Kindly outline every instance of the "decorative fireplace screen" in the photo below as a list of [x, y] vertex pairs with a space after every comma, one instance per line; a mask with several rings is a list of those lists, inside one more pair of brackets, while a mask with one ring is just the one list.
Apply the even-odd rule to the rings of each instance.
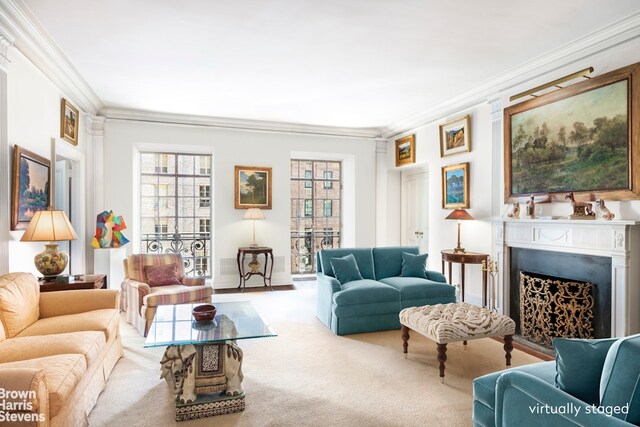
[[520, 328], [523, 337], [535, 343], [551, 348], [553, 338], [559, 337], [568, 338], [594, 338], [594, 333], [593, 321], [594, 317], [593, 309], [594, 305], [593, 285], [589, 283], [579, 282], [521, 272], [520, 277]]

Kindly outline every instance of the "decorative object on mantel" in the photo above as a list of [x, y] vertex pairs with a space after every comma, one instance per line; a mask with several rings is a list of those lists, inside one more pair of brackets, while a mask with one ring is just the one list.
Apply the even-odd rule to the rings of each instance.
[[490, 295], [489, 305], [488, 308], [492, 311], [497, 312], [497, 306], [496, 283], [496, 277], [499, 271], [498, 266], [498, 262], [493, 260], [482, 260], [482, 271], [489, 274], [491, 278]]
[[460, 234], [461, 220], [474, 220], [474, 218], [467, 212], [463, 209], [456, 209], [450, 213], [445, 219], [453, 219], [458, 221], [457, 226], [457, 245], [454, 249], [454, 253], [464, 253], [465, 249], [461, 245]]
[[527, 201], [526, 206], [526, 217], [530, 219], [534, 219], [535, 217], [535, 198], [532, 194], [529, 201]]
[[248, 209], [253, 208], [268, 209], [272, 209], [272, 168], [268, 167], [244, 166], [235, 166], [235, 209]]
[[129, 242], [127, 238], [123, 236], [121, 231], [127, 228], [126, 224], [122, 216], [115, 216], [111, 210], [109, 211], [104, 211], [97, 215], [96, 226], [96, 233], [92, 240], [92, 246], [95, 248], [117, 248], [122, 246]]
[[509, 107], [504, 110], [505, 156], [505, 200], [514, 202], [515, 198], [531, 194], [549, 194], [557, 201], [568, 192], [613, 200], [627, 200], [640, 199], [640, 150], [637, 143], [640, 138], [640, 126], [631, 125], [640, 122], [639, 96], [640, 64], [634, 64]]
[[513, 202], [513, 203], [507, 212], [506, 215], [507, 218], [515, 219], [519, 219], [520, 217], [520, 203], [516, 201], [517, 202]]
[[416, 159], [415, 154], [415, 134], [412, 134], [399, 139], [395, 141], [395, 166], [401, 166], [415, 163]]
[[595, 214], [592, 209], [592, 204], [588, 202], [577, 201], [576, 202], [573, 191], [565, 196], [565, 199], [569, 200], [573, 210], [573, 213], [568, 217], [569, 219], [590, 220], [596, 219]]
[[466, 116], [455, 119], [439, 126], [440, 134], [440, 149], [441, 157], [445, 157], [471, 151], [470, 124], [470, 116], [466, 114]]
[[470, 208], [469, 193], [469, 162], [442, 167], [442, 204], [444, 209]]
[[67, 101], [64, 97], [61, 102], [60, 137], [72, 144], [72, 145], [78, 146], [78, 133], [79, 115], [78, 110]]
[[243, 217], [245, 219], [253, 220], [253, 233], [252, 242], [250, 246], [252, 248], [257, 248], [258, 246], [256, 242], [255, 231], [256, 224], [256, 220], [260, 220], [265, 219], [265, 217], [261, 210], [257, 208], [252, 208], [247, 210]]
[[50, 160], [45, 158], [30, 151], [15, 145], [14, 150], [13, 175], [11, 209], [11, 230], [26, 229], [32, 219], [37, 211], [46, 210], [50, 203]]
[[605, 201], [602, 199], [597, 199], [595, 203], [595, 209], [596, 219], [607, 220], [612, 220], [615, 216], [605, 205]]

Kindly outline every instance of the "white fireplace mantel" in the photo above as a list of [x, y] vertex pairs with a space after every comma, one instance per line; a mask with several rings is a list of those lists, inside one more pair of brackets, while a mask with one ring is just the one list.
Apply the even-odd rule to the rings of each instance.
[[640, 221], [614, 220], [610, 221], [596, 220], [539, 219], [500, 219], [496, 221], [496, 257], [501, 267], [501, 272], [498, 282], [497, 296], [498, 307], [504, 314], [509, 314], [510, 265], [509, 248], [522, 248], [607, 257], [611, 258], [612, 269], [611, 312], [611, 336], [623, 336], [640, 332], [640, 263], [637, 258], [640, 257]]

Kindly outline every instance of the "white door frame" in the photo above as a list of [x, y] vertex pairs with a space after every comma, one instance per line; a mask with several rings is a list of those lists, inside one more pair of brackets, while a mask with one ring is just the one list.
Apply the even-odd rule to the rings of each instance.
[[[427, 178], [427, 184], [425, 190], [427, 192], [421, 195], [421, 201], [424, 198], [429, 201], [428, 193], [429, 187], [428, 179], [429, 181], [429, 170], [427, 166], [420, 167], [402, 171], [401, 174], [401, 233], [400, 237], [402, 246], [407, 244], [406, 228], [407, 216], [407, 203], [408, 197], [406, 193], [405, 183], [408, 176], [424, 174]], [[421, 237], [426, 240], [428, 236], [427, 228], [428, 230], [428, 223], [423, 225], [426, 234]], [[428, 213], [428, 206], [427, 211]]]

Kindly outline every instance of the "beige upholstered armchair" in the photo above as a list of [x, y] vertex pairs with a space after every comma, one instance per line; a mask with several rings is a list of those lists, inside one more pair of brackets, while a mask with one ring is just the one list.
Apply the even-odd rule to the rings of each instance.
[[158, 306], [187, 303], [211, 302], [212, 288], [205, 285], [204, 278], [194, 278], [185, 276], [182, 256], [178, 254], [137, 254], [129, 256], [124, 262], [125, 279], [122, 283], [123, 299], [122, 305], [126, 313], [127, 322], [133, 325], [146, 337]]

